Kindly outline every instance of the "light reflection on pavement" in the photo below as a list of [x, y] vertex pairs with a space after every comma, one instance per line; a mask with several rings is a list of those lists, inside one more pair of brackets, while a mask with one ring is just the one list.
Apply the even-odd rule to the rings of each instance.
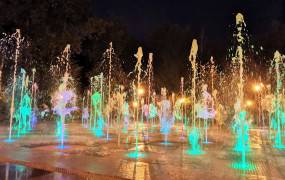
[[[189, 148], [188, 143], [180, 141], [180, 136], [181, 132], [174, 132], [169, 137], [169, 144], [161, 144], [164, 138], [157, 130], [149, 134], [151, 136], [146, 142], [140, 133], [139, 146], [139, 151], [143, 152], [148, 155], [143, 158], [133, 159], [126, 157], [127, 153], [134, 150], [134, 141], [130, 138], [129, 144], [121, 143], [120, 147], [117, 146], [117, 139], [114, 133], [112, 140], [107, 143], [102, 139], [89, 143], [89, 139], [97, 139], [88, 130], [76, 125], [70, 124], [69, 129], [70, 148], [62, 151], [56, 149], [56, 143], [46, 145], [43, 143], [39, 146], [29, 147], [25, 145], [40, 139], [37, 134], [31, 134], [15, 143], [3, 146], [1, 143], [0, 154], [0, 161], [22, 164], [26, 164], [31, 167], [53, 171], [59, 171], [65, 173], [77, 174], [82, 177], [93, 177], [91, 174], [98, 175], [99, 179], [109, 178], [117, 179], [119, 178], [126, 179], [207, 179], [211, 180], [216, 179], [285, 179], [285, 151], [274, 149], [268, 140], [266, 131], [262, 131], [255, 129], [251, 131], [251, 150], [248, 154], [249, 161], [255, 165], [255, 169], [248, 171], [237, 170], [230, 167], [231, 164], [239, 159], [239, 155], [232, 151], [233, 143], [233, 138], [229, 132], [218, 132], [214, 130], [209, 130], [209, 140], [214, 143], [203, 145], [203, 149], [206, 153], [202, 155], [190, 156], [185, 153]], [[82, 140], [90, 144], [81, 144]], [[45, 141], [45, 136], [42, 136], [42, 141]], [[75, 143], [77, 138], [80, 143]], [[81, 134], [74, 133], [79, 131]]]

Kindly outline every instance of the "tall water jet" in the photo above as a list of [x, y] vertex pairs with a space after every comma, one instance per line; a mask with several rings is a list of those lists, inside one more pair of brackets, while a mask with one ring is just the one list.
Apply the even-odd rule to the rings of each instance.
[[148, 92], [147, 101], [148, 107], [150, 103], [151, 91], [152, 86], [153, 72], [153, 53], [149, 53], [149, 56], [147, 68], [148, 84]]
[[266, 113], [268, 118], [268, 119], [267, 123], [269, 128], [268, 129], [269, 131], [268, 136], [269, 134], [269, 139], [272, 139], [272, 130], [274, 130], [274, 128], [272, 119], [274, 115], [275, 101], [275, 96], [271, 91], [271, 85], [266, 85], [267, 94], [261, 99], [261, 104], [263, 113]]
[[193, 39], [189, 57], [189, 60], [191, 64], [192, 70], [192, 85], [191, 89], [192, 105], [192, 127], [188, 136], [189, 141], [191, 145], [191, 149], [189, 151], [188, 149], [188, 154], [195, 155], [202, 154], [204, 153], [201, 148], [201, 145], [199, 144], [200, 138], [200, 132], [198, 128], [196, 126], [196, 88], [197, 68], [197, 61], [196, 63], [198, 48], [197, 40], [195, 39]]
[[146, 116], [147, 120], [147, 137], [148, 139], [149, 127], [149, 120], [154, 118], [152, 117], [150, 117], [150, 106], [151, 102], [150, 101], [152, 89], [153, 73], [153, 53], [149, 53], [149, 56], [147, 68], [148, 85], [148, 90], [147, 101], [146, 105], [147, 109], [145, 111]]
[[115, 95], [115, 102], [116, 106], [115, 108], [117, 112], [116, 111], [117, 116], [116, 120], [117, 130], [117, 145], [120, 146], [121, 142], [121, 136], [122, 128], [124, 131], [125, 124], [125, 120], [127, 120], [128, 108], [128, 104], [127, 107], [125, 103], [126, 101], [126, 93], [123, 85], [119, 85], [119, 87], [114, 91], [116, 91], [114, 95]]
[[28, 88], [29, 78], [30, 77], [26, 76], [26, 71], [23, 69], [21, 69], [21, 75], [19, 79], [18, 78], [19, 83], [16, 87], [16, 89], [15, 94], [19, 94], [19, 90], [20, 92], [20, 96], [15, 96], [15, 100], [17, 100], [17, 102], [15, 102], [15, 111], [14, 115], [15, 121], [13, 128], [17, 131], [17, 135], [18, 137], [21, 135], [26, 134], [27, 131], [31, 130], [32, 109], [32, 104], [31, 99]]
[[[82, 125], [85, 129], [86, 128], [88, 127], [89, 113], [89, 107], [88, 103], [89, 99], [89, 91], [88, 89], [86, 96], [83, 97], [82, 102], [82, 110], [81, 108], [82, 113], [81, 117]], [[86, 98], [87, 95], [87, 100]]]
[[[28, 86], [29, 81], [28, 76], [26, 78], [26, 71], [23, 69], [21, 69], [21, 73], [20, 75], [16, 77], [15, 91], [14, 100], [14, 105], [13, 122], [12, 129], [18, 137], [25, 134], [31, 129], [31, 124], [30, 126], [31, 120], [31, 102], [29, 93]], [[10, 94], [13, 90], [9, 88], [7, 93]], [[11, 87], [12, 89], [12, 84], [11, 83]], [[5, 141], [9, 141], [9, 138], [8, 140]]]
[[85, 109], [87, 115], [88, 114], [88, 116], [86, 116], [85, 122], [85, 126], [83, 127], [88, 128], [89, 127], [89, 123], [90, 113], [90, 108], [91, 110], [90, 105], [91, 103], [89, 99], [90, 99], [90, 95], [91, 93], [89, 88], [87, 91], [86, 108], [85, 107], [86, 111]]
[[[71, 78], [67, 72], [65, 72], [63, 79], [62, 77], [62, 82], [57, 91], [53, 96], [52, 100], [53, 108], [54, 112], [58, 115], [59, 115], [59, 119], [57, 121], [57, 126], [56, 135], [58, 136], [59, 140], [59, 148], [63, 149], [64, 148], [65, 148], [64, 144], [66, 132], [65, 125], [66, 117], [73, 111], [77, 109], [75, 106], [76, 98], [76, 96], [73, 90], [68, 87], [68, 83], [70, 79]], [[69, 106], [72, 105], [71, 107]]]
[[214, 61], [213, 56], [211, 56], [210, 61], [211, 67], [210, 67], [211, 81], [211, 91], [213, 94], [214, 88], [214, 77], [215, 69], [216, 69]]
[[107, 135], [106, 139], [107, 141], [109, 140], [109, 136], [110, 120], [110, 109], [111, 103], [110, 105], [111, 101], [111, 88], [112, 72], [112, 56], [114, 51], [113, 47], [112, 42], [108, 45], [110, 45], [109, 50], [108, 48], [107, 53], [109, 57], [109, 65], [108, 82], [108, 110], [109, 108], [107, 115]]
[[100, 103], [101, 101], [100, 106], [100, 111], [103, 112], [103, 105], [104, 99], [103, 95], [104, 97], [103, 87], [104, 77], [102, 71], [100, 74], [100, 90], [101, 98]]
[[177, 99], [176, 100], [173, 108], [174, 110], [174, 114], [175, 120], [178, 120], [182, 122], [183, 124], [183, 116], [182, 114], [183, 104], [185, 101], [185, 99], [183, 98], [179, 98]]
[[76, 96], [73, 89], [71, 88], [72, 84], [71, 83], [72, 79], [69, 73], [70, 67], [69, 61], [70, 57], [70, 45], [68, 44], [65, 48], [60, 59], [60, 61], [64, 66], [65, 64], [65, 70], [64, 75], [61, 80], [62, 80], [61, 84], [59, 86], [57, 91], [53, 94], [52, 99], [53, 110], [59, 117], [59, 119], [57, 119], [57, 124], [56, 135], [58, 136], [59, 140], [59, 148], [65, 148], [64, 144], [66, 131], [65, 126], [66, 117], [73, 111], [74, 111], [78, 108], [75, 106], [76, 100]]
[[32, 120], [31, 124], [32, 128], [34, 128], [37, 121], [37, 111], [38, 111], [36, 103], [37, 103], [37, 94], [38, 86], [36, 82], [35, 81], [35, 76], [36, 70], [34, 67], [32, 70], [32, 94], [31, 92], [32, 100], [31, 99], [32, 107]]
[[88, 125], [89, 125], [89, 128], [92, 128], [92, 123], [93, 119], [92, 116], [93, 118], [93, 113], [92, 100], [91, 96], [93, 95], [93, 83], [94, 77], [91, 77], [90, 80], [90, 92], [89, 90], [90, 94], [89, 93], [90, 97], [90, 108], [89, 106], [90, 110], [90, 113]]
[[9, 42], [9, 35], [8, 37], [5, 33], [4, 36], [5, 34], [4, 38], [0, 39], [0, 62], [1, 60], [0, 69], [0, 91], [2, 94], [2, 77], [3, 73], [4, 61], [4, 54], [5, 54], [7, 50], [6, 51], [7, 42]]
[[197, 105], [197, 110], [196, 108], [197, 114], [197, 118], [205, 120], [204, 121], [205, 137], [205, 142], [203, 142], [207, 144], [209, 143], [208, 138], [208, 122], [209, 118], [210, 120], [214, 118], [215, 114], [215, 110], [213, 108], [213, 99], [211, 95], [207, 92], [207, 87], [209, 87], [205, 84], [203, 85], [202, 86], [202, 98], [201, 98], [199, 103], [195, 104]]
[[161, 93], [162, 99], [160, 103], [161, 104], [159, 116], [160, 118], [160, 126], [161, 126], [160, 130], [163, 135], [164, 133], [164, 142], [161, 144], [167, 145], [169, 144], [168, 139], [168, 134], [170, 133], [171, 127], [172, 126], [174, 122], [174, 118], [171, 111], [171, 102], [167, 99], [167, 95], [166, 88], [161, 88]]
[[141, 90], [141, 82], [142, 64], [142, 60], [143, 54], [142, 47], [139, 47], [137, 52], [135, 55], [135, 56], [137, 60], [134, 71], [136, 74], [137, 85], [136, 86], [134, 82], [133, 84], [134, 96], [134, 105], [133, 103], [135, 110], [134, 120], [135, 126], [135, 151], [128, 154], [128, 157], [135, 158], [144, 157], [144, 154], [139, 152], [138, 145], [138, 134], [139, 128], [138, 130], [139, 116], [140, 99], [140, 95], [139, 91]]
[[184, 77], [181, 77], [180, 82], [180, 87], [181, 101], [180, 99], [181, 103], [181, 116], [182, 122], [181, 135], [181, 139], [184, 140], [184, 129], [186, 117], [185, 110], [185, 99], [184, 95], [185, 97], [184, 92]]
[[192, 121], [194, 128], [196, 125], [196, 111], [195, 107], [196, 101], [196, 87], [197, 69], [197, 64], [196, 60], [197, 56], [198, 48], [197, 40], [195, 39], [193, 39], [191, 48], [189, 58], [190, 64], [191, 62], [192, 72], [192, 87], [191, 91], [192, 101]]
[[215, 105], [215, 101], [217, 92], [216, 91], [214, 85], [215, 77], [217, 72], [217, 68], [215, 64], [215, 62], [213, 56], [211, 56], [210, 61], [210, 66], [211, 82], [211, 93], [213, 97], [212, 109], [214, 109]]
[[274, 114], [272, 119], [271, 120], [271, 125], [274, 131], [275, 131], [274, 136], [274, 143], [273, 147], [280, 149], [284, 149], [285, 147], [285, 146], [282, 142], [282, 125], [284, 125], [285, 118], [285, 114], [282, 110], [281, 100], [282, 96], [281, 92], [282, 88], [282, 81], [281, 68], [280, 66], [283, 62], [284, 57], [277, 51], [274, 54], [274, 65], [276, 76], [276, 88], [274, 102]]
[[93, 127], [90, 128], [96, 133], [94, 134], [98, 137], [100, 137], [104, 135], [103, 131], [104, 123], [105, 125], [103, 118], [102, 112], [100, 107], [101, 105], [102, 95], [98, 92], [96, 91], [91, 97], [92, 108], [93, 120]]
[[[215, 89], [214, 87], [214, 83], [217, 71], [217, 66], [216, 68], [215, 62], [213, 56], [211, 56], [210, 61], [210, 66], [211, 82], [211, 94], [213, 98], [212, 101], [211, 108], [214, 112], [214, 116], [216, 116], [215, 103], [216, 98], [216, 94], [217, 94]], [[212, 122], [212, 126], [214, 123], [214, 121], [215, 117], [213, 117]]]
[[82, 110], [81, 120], [81, 124], [84, 128], [85, 126], [86, 117], [88, 118], [89, 116], [90, 115], [86, 116], [87, 114], [88, 113], [85, 113], [89, 111], [87, 110], [86, 112], [86, 110], [85, 103], [85, 95], [82, 99], [82, 107], [81, 112]]
[[124, 125], [123, 126], [123, 133], [127, 133], [129, 125], [129, 118], [130, 114], [129, 109], [129, 105], [127, 101], [125, 101], [122, 108], [122, 112]]
[[237, 100], [235, 104], [235, 110], [234, 123], [233, 125], [236, 136], [236, 144], [234, 149], [239, 152], [241, 153], [241, 161], [233, 164], [232, 167], [244, 170], [249, 170], [254, 168], [254, 165], [251, 164], [246, 161], [246, 151], [250, 151], [249, 140], [249, 124], [246, 119], [247, 114], [245, 110], [244, 95], [244, 52], [243, 47], [245, 42], [245, 38], [243, 35], [244, 30], [246, 26], [243, 15], [239, 12], [236, 16], [236, 22], [237, 34], [235, 35], [237, 44], [235, 56], [233, 60], [238, 63], [239, 82], [238, 83], [238, 95]]
[[[17, 32], [11, 35], [5, 34], [7, 33], [2, 33], [1, 36], [2, 37], [0, 40], [0, 62], [1, 60], [0, 69], [0, 89], [1, 93], [2, 93], [3, 88], [3, 71], [6, 69], [2, 69], [5, 67], [6, 61], [8, 61], [15, 58], [15, 49], [14, 49], [16, 42], [15, 44], [16, 36]], [[22, 42], [20, 42], [19, 46], [21, 47], [23, 42], [22, 41], [24, 39], [20, 39], [18, 40]], [[11, 48], [12, 47], [14, 48]]]
[[16, 39], [16, 46], [14, 62], [13, 82], [12, 91], [11, 104], [10, 111], [9, 128], [9, 136], [7, 142], [12, 142], [13, 140], [11, 138], [12, 133], [12, 129], [14, 113], [14, 106], [15, 94], [16, 82], [16, 78], [17, 70], [18, 60], [20, 53], [19, 48], [20, 50], [21, 34], [20, 29], [17, 29], [15, 34], [14, 35]]
[[[103, 100], [102, 96], [103, 92], [103, 73], [99, 73], [101, 74], [93, 77], [91, 77], [91, 88], [90, 92], [91, 92], [90, 102], [91, 110], [90, 108], [89, 125], [89, 126], [93, 133], [94, 132], [96, 136], [100, 137], [104, 135], [103, 130], [103, 128], [105, 124], [103, 117], [102, 100]], [[107, 110], [109, 107], [108, 105]], [[93, 126], [92, 124], [93, 122]]]
[[4, 63], [4, 59], [2, 54], [0, 54], [0, 58], [1, 62], [0, 67], [0, 91], [2, 94], [2, 78]]

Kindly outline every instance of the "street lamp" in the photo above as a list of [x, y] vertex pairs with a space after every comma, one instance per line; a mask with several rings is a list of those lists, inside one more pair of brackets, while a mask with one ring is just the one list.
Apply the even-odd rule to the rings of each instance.
[[179, 99], [180, 104], [181, 103], [184, 103], [185, 101], [185, 97], [184, 99], [183, 97]]
[[136, 107], [134, 108], [138, 107], [138, 102], [136, 101], [133, 102], [133, 107]]
[[254, 104], [253, 103], [251, 100], [247, 100], [246, 102], [246, 106], [249, 107], [250, 107]]
[[143, 95], [145, 91], [144, 90], [143, 88], [138, 88], [138, 95], [141, 96]]
[[257, 93], [258, 92], [261, 90], [261, 85], [260, 84], [256, 84], [254, 87], [254, 89]]

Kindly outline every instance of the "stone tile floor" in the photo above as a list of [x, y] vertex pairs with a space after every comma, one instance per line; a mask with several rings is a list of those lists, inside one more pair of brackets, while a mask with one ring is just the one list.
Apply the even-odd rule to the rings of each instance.
[[[231, 165], [240, 160], [240, 155], [232, 151], [234, 139], [232, 135], [227, 131], [219, 131], [213, 127], [209, 132], [209, 139], [212, 143], [203, 145], [204, 155], [188, 155], [186, 152], [189, 146], [186, 140], [180, 140], [181, 133], [178, 129], [174, 128], [171, 135], [168, 138], [170, 144], [162, 144], [164, 137], [156, 128], [149, 135], [149, 140], [143, 139], [143, 133], [140, 133], [139, 144], [139, 150], [145, 154], [145, 158], [132, 159], [127, 156], [128, 152], [134, 149], [134, 139], [131, 133], [127, 134], [121, 134], [120, 139], [121, 141], [119, 146], [115, 130], [111, 131], [111, 140], [107, 142], [105, 138], [98, 138], [94, 136], [90, 130], [84, 128], [78, 123], [72, 123], [67, 126], [69, 136], [67, 137], [66, 144], [70, 147], [65, 149], [56, 149], [57, 141], [53, 134], [53, 128], [48, 129], [46, 123], [40, 123], [36, 129], [25, 136], [17, 139], [14, 143], [7, 144], [3, 142], [5, 135], [5, 128], [2, 132], [0, 147], [0, 162], [5, 163], [19, 164], [28, 167], [66, 174], [77, 177], [78, 179], [167, 179], [221, 179], [225, 180], [230, 179], [285, 179], [285, 150], [280, 150], [272, 148], [271, 144], [268, 140], [266, 130], [255, 129], [251, 131], [251, 150], [247, 155], [247, 160], [255, 166], [254, 170], [247, 171], [243, 171], [231, 168]], [[49, 173], [50, 178], [54, 178]]]

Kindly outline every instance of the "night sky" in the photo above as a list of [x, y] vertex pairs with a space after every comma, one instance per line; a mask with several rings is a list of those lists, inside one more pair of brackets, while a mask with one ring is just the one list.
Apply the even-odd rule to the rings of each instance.
[[114, 17], [119, 18], [122, 22], [126, 24], [130, 32], [136, 37], [143, 40], [145, 35], [149, 33], [159, 26], [165, 24], [170, 24], [189, 25], [194, 28], [200, 29], [205, 28], [208, 35], [213, 37], [218, 36], [222, 38], [230, 25], [234, 23], [235, 14], [239, 12], [243, 13], [250, 30], [251, 34], [262, 33], [266, 28], [270, 28], [270, 24], [276, 21], [283, 21], [284, 24], [285, 13], [284, 8], [285, 4], [285, 0], [180, 0], [176, 1], [172, 0], [134, 0], [109, 0], [107, 1], [94, 1], [94, 11], [97, 16], [110, 18]]
[[[164, 25], [179, 25], [179, 27], [189, 27], [196, 34], [184, 40], [181, 40], [177, 43], [187, 44], [182, 51], [178, 51], [171, 53], [178, 55], [169, 56], [162, 61], [156, 59], [163, 52], [155, 51], [155, 75], [159, 79], [158, 83], [162, 86], [167, 84], [169, 88], [179, 89], [179, 78], [187, 74], [185, 67], [187, 63], [188, 52], [190, 48], [192, 39], [197, 38], [200, 42], [203, 33], [203, 46], [199, 43], [199, 60], [208, 61], [212, 55], [217, 59], [217, 62], [221, 64], [225, 62], [225, 57], [230, 44], [235, 23], [235, 15], [239, 12], [244, 15], [250, 39], [258, 47], [262, 46], [266, 48], [270, 57], [277, 48], [282, 51], [284, 50], [284, 38], [279, 38], [280, 30], [285, 29], [285, 0], [182, 0], [178, 1], [170, 0], [138, 0], [134, 1], [130, 0], [110, 0], [106, 1], [93, 1], [94, 15], [104, 18], [117, 19], [126, 26], [130, 34], [140, 42], [143, 46], [149, 34], [153, 33], [155, 30]], [[279, 27], [279, 32], [275, 31], [275, 37], [272, 36], [275, 27]], [[135, 54], [135, 48], [133, 51]]]

